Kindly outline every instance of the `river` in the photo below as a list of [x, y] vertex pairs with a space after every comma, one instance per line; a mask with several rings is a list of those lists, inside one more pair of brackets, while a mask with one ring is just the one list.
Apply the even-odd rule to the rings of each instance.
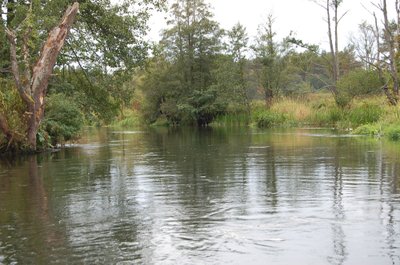
[[263, 130], [218, 128], [214, 129], [164, 129], [136, 131], [127, 131], [107, 129], [86, 131], [81, 142], [50, 154], [1, 160], [0, 165], [0, 264], [252, 264], [358, 264], [367, 265], [400, 264], [400, 145], [365, 137], [352, 137], [318, 129]]

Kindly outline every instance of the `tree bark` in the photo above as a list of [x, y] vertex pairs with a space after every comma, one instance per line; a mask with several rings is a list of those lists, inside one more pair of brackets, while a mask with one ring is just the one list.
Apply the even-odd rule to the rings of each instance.
[[[51, 30], [47, 39], [42, 49], [38, 60], [33, 68], [32, 75], [29, 81], [25, 86], [21, 83], [16, 52], [16, 38], [13, 31], [7, 29], [7, 34], [10, 46], [12, 70], [17, 88], [21, 97], [27, 105], [28, 112], [30, 115], [28, 122], [27, 138], [29, 147], [32, 151], [36, 151], [37, 147], [36, 142], [36, 136], [41, 122], [44, 116], [45, 100], [49, 79], [52, 73], [57, 57], [63, 46], [72, 25], [74, 21], [80, 5], [76, 2], [67, 9], [58, 26]], [[24, 76], [28, 76], [27, 72]]]
[[20, 78], [19, 66], [17, 58], [17, 52], [16, 35], [13, 31], [7, 28], [6, 29], [6, 33], [10, 46], [10, 53], [11, 69], [16, 87], [22, 99], [28, 106], [28, 108], [33, 103], [32, 100], [28, 94], [26, 93], [25, 88], [22, 84]]

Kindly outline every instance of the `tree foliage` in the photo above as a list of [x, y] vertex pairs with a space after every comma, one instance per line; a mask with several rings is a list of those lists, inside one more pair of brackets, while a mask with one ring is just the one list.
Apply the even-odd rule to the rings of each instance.
[[62, 94], [54, 94], [48, 99], [47, 114], [42, 127], [49, 137], [48, 141], [52, 143], [53, 145], [74, 139], [78, 137], [84, 123], [83, 116], [78, 106], [74, 102], [67, 98]]
[[[165, 0], [79, 0], [80, 12], [66, 42], [57, 59], [52, 77], [49, 81], [48, 92], [50, 107], [44, 124], [39, 132], [43, 136], [49, 135], [54, 140], [72, 139], [78, 132], [83, 120], [89, 124], [109, 124], [127, 107], [131, 107], [135, 89], [139, 88], [143, 100], [135, 100], [135, 111], [140, 110], [148, 123], [186, 124], [204, 126], [224, 114], [236, 115], [245, 113], [250, 116], [251, 100], [263, 99], [269, 104], [281, 96], [293, 97], [326, 89], [332, 92], [338, 106], [345, 107], [356, 97], [380, 93], [382, 87], [392, 105], [398, 104], [399, 31], [400, 6], [396, 0], [396, 19], [389, 18], [387, 0], [373, 2], [375, 25], [361, 24], [359, 33], [345, 49], [339, 49], [338, 33], [341, 20], [346, 14], [340, 12], [344, 1], [324, 0], [315, 0], [323, 9], [326, 16], [329, 50], [325, 51], [315, 45], [306, 43], [292, 34], [283, 39], [278, 39], [274, 17], [270, 14], [259, 27], [257, 36], [253, 41], [248, 37], [245, 26], [238, 23], [228, 30], [223, 30], [215, 19], [209, 4], [204, 0], [175, 0], [169, 10], [169, 19], [160, 42], [154, 45], [151, 58], [147, 58], [150, 45], [145, 41], [150, 13], [164, 8]], [[29, 127], [27, 120], [33, 109], [19, 87], [29, 87], [35, 64], [42, 54], [41, 49], [51, 30], [58, 22], [64, 11], [73, 0], [38, 1], [0, 0], [2, 15], [0, 21], [0, 127], [7, 141], [0, 142], [1, 148], [8, 148], [10, 140], [23, 142]], [[19, 80], [12, 74], [16, 68], [20, 69]], [[73, 103], [69, 108], [63, 98]], [[12, 53], [18, 63], [13, 65]], [[267, 116], [261, 120], [272, 120]]]
[[[51, 57], [50, 61], [44, 60], [46, 53], [52, 54], [51, 45], [56, 43], [50, 40], [57, 31], [51, 30], [60, 18], [66, 8], [72, 2], [67, 0], [43, 1], [34, 0], [26, 1], [9, 0], [2, 2], [2, 9], [0, 42], [4, 44], [0, 50], [2, 78], [9, 80], [13, 78], [17, 89], [26, 106], [24, 110], [19, 113], [20, 121], [29, 123], [26, 131], [27, 139], [22, 139], [20, 146], [27, 140], [31, 149], [36, 150], [36, 136], [44, 113], [48, 79], [54, 65], [57, 77], [50, 81], [50, 92], [66, 91], [82, 108], [86, 108], [92, 116], [108, 122], [118, 111], [112, 111], [129, 101], [132, 94], [123, 84], [131, 79], [132, 70], [143, 62], [147, 54], [148, 44], [144, 41], [150, 10], [162, 8], [163, 0], [153, 0], [141, 1], [131, 0], [112, 2], [107, 0], [95, 1], [80, 1], [80, 13], [78, 21], [70, 32], [69, 37], [61, 54], [57, 57], [59, 51], [64, 43], [64, 38], [57, 38], [60, 42], [56, 55]], [[9, 122], [12, 118], [8, 112], [1, 110], [0, 115], [2, 125], [1, 128], [9, 143], [16, 140], [14, 136], [22, 128], [16, 128]], [[44, 72], [40, 70], [44, 62], [48, 63]], [[26, 120], [25, 113], [30, 113], [31, 117]], [[46, 73], [39, 78], [39, 73]], [[50, 62], [56, 57], [58, 61]], [[64, 18], [69, 19], [66, 12]], [[40, 59], [41, 64], [35, 63]], [[72, 23], [68, 22], [68, 29]], [[46, 39], [47, 43], [43, 44]]]
[[[214, 21], [208, 5], [202, 0], [187, 0], [183, 1], [176, 1], [171, 8], [171, 18], [168, 23], [169, 28], [163, 32], [162, 47], [162, 53], [165, 59], [161, 59], [161, 64], [152, 65], [163, 67], [161, 72], [168, 76], [155, 75], [161, 80], [154, 82], [152, 77], [145, 79], [150, 85], [146, 85], [147, 89], [152, 85], [164, 79], [164, 84], [157, 86], [159, 92], [156, 102], [158, 116], [164, 116], [172, 123], [196, 123], [199, 125], [205, 125], [212, 121], [214, 117], [223, 111], [216, 98], [217, 94], [213, 86], [213, 78], [212, 71], [215, 59], [222, 47], [220, 38], [222, 33], [217, 22]], [[169, 92], [168, 86], [174, 85], [173, 92]]]

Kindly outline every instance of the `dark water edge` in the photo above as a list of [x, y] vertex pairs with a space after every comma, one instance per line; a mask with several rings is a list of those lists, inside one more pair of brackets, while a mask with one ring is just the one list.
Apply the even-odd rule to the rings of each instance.
[[54, 153], [0, 160], [0, 264], [272, 264], [400, 264], [400, 145], [384, 141], [361, 137], [351, 137], [324, 130], [294, 129], [286, 130], [250, 130], [245, 128], [189, 129], [164, 129], [159, 130], [123, 131], [107, 129], [88, 131], [82, 142]]

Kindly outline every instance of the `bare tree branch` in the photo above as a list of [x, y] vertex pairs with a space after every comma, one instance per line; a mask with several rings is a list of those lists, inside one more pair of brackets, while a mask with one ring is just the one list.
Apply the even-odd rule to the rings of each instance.
[[339, 24], [342, 19], [349, 13], [349, 10], [348, 10], [342, 14], [338, 20], [337, 24], [338, 23]]

